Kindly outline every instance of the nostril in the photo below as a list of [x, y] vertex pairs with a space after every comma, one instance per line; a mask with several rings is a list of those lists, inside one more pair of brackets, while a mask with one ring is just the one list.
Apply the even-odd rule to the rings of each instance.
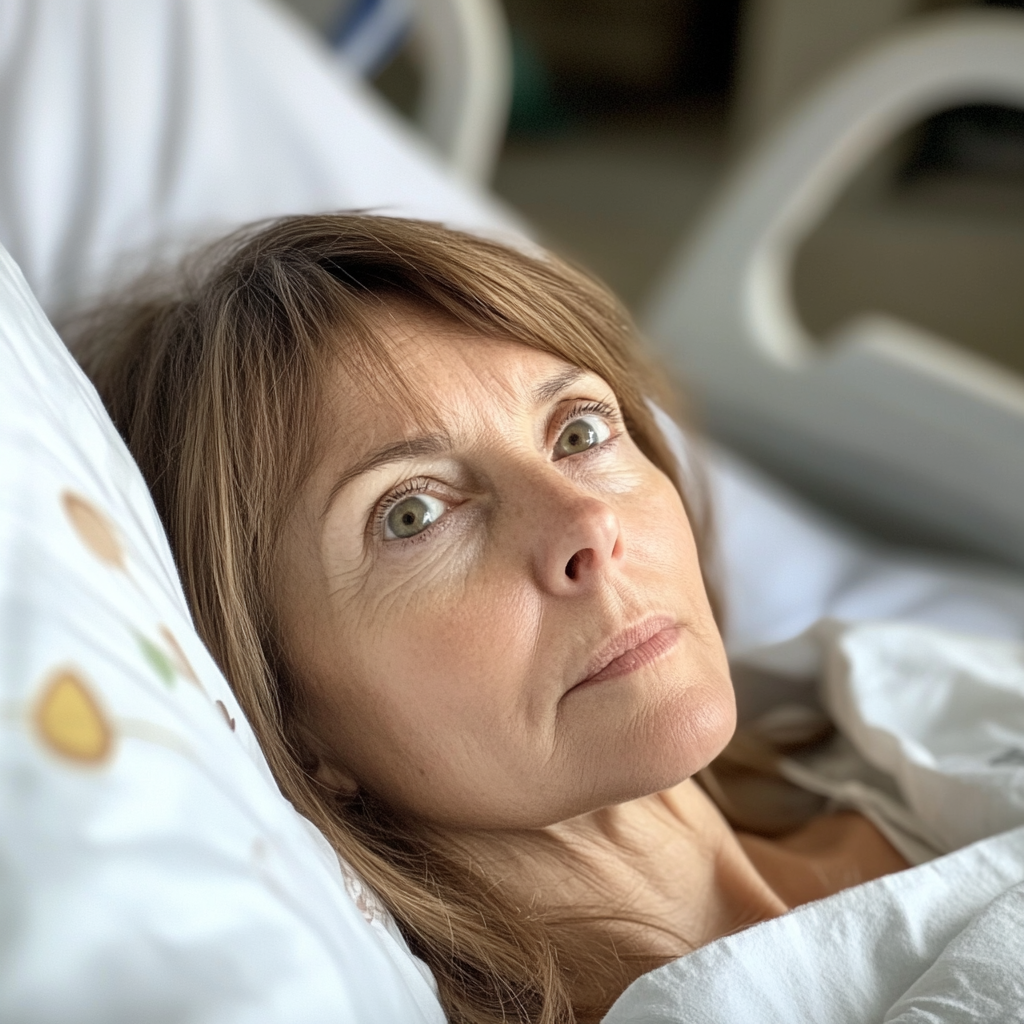
[[579, 557], [579, 553], [573, 555], [566, 565], [565, 568], [565, 573], [568, 578], [574, 580], [577, 576]]

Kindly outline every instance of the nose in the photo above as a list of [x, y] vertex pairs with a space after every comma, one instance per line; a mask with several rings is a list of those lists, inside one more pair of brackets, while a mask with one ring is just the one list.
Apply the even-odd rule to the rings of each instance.
[[588, 493], [563, 480], [540, 509], [534, 538], [537, 578], [542, 588], [553, 594], [570, 596], [593, 586], [623, 554], [623, 541], [620, 522], [613, 508], [598, 497]]

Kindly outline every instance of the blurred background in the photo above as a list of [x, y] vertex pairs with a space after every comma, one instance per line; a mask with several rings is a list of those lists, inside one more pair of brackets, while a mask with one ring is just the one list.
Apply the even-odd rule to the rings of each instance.
[[[639, 309], [669, 255], [681, 244], [734, 158], [786, 114], [787, 108], [848, 57], [910, 18], [941, 8], [972, 6], [961, 0], [587, 0], [502, 0], [513, 39], [513, 95], [508, 134], [493, 177], [493, 189], [532, 223], [549, 246], [582, 262], [603, 277], [634, 309]], [[871, 161], [801, 248], [795, 260], [793, 287], [797, 308], [810, 333], [822, 337], [862, 308], [890, 312], [1024, 373], [1024, 112], [988, 105], [952, 109], [911, 130]], [[414, 42], [397, 32], [367, 76], [396, 107], [410, 113], [418, 84]], [[283, 0], [328, 38], [367, 5], [364, 0]], [[1024, 8], [1024, 0], [975, 0], [973, 6]]]

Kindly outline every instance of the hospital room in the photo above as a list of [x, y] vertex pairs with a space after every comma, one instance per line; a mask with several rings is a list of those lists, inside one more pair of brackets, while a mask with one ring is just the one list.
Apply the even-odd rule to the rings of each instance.
[[1024, 1020], [1024, 1], [998, 0], [0, 0], [0, 1024], [975, 1024]]

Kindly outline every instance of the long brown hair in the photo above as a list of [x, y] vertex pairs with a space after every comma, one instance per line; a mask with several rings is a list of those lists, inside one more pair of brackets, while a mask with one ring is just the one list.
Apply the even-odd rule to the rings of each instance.
[[701, 547], [707, 510], [692, 490], [680, 487], [676, 463], [654, 419], [648, 400], [671, 406], [662, 378], [648, 361], [628, 314], [601, 284], [554, 257], [538, 257], [430, 223], [354, 214], [292, 217], [248, 227], [196, 256], [178, 273], [138, 285], [125, 299], [103, 303], [67, 331], [71, 346], [95, 384], [150, 486], [170, 540], [198, 631], [227, 676], [258, 737], [282, 791], [374, 889], [437, 979], [443, 1005], [453, 1023], [496, 1024], [500, 1021], [567, 1022], [576, 1019], [559, 959], [561, 931], [535, 912], [522, 910], [454, 855], [443, 837], [396, 819], [368, 798], [340, 799], [313, 779], [314, 763], [295, 724], [302, 695], [284, 670], [270, 599], [274, 558], [285, 516], [316, 457], [320, 386], [333, 360], [358, 358], [369, 368], [387, 358], [379, 332], [380, 311], [399, 301], [482, 336], [514, 340], [601, 375], [618, 397], [627, 429], [643, 452], [680, 489]]

